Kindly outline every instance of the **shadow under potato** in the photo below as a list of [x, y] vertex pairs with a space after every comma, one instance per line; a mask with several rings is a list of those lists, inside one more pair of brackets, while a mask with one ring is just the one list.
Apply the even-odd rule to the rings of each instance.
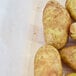
[[63, 76], [67, 75], [67, 74], [75, 72], [74, 70], [73, 70], [67, 65], [62, 61], [63, 71]]
[[76, 43], [76, 40], [73, 40], [70, 36], [68, 42], [65, 47], [72, 46], [74, 45], [75, 47]]

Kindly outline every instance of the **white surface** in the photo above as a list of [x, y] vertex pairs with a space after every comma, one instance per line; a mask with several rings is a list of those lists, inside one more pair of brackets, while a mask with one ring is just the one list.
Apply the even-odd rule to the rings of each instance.
[[29, 65], [25, 62], [28, 62], [29, 54], [29, 50], [28, 52], [29, 47], [28, 44], [29, 40], [28, 36], [29, 38], [29, 33], [32, 33], [27, 31], [30, 31], [30, 19], [32, 15], [32, 0], [0, 0], [0, 76], [27, 76], [27, 69], [26, 69], [28, 66]]

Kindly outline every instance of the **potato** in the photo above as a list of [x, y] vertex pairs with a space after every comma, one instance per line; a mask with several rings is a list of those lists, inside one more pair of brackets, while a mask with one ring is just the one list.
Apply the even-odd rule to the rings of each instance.
[[66, 9], [61, 6], [57, 1], [53, 0], [50, 1], [49, 0], [45, 7], [43, 11], [43, 21], [44, 35], [46, 43], [47, 44], [49, 44], [57, 48], [58, 49], [60, 49], [66, 45], [68, 38], [68, 30], [71, 23], [71, 19]]
[[38, 50], [38, 51], [35, 56], [34, 65], [34, 76], [62, 76], [62, 66], [60, 56], [57, 49], [50, 45], [46, 45], [42, 47]]
[[72, 23], [70, 27], [70, 35], [72, 39], [76, 40], [76, 23]]
[[66, 3], [66, 7], [69, 12], [74, 20], [76, 20], [76, 0], [67, 0]]
[[63, 49], [60, 51], [61, 57], [64, 63], [65, 63], [70, 67], [76, 71], [76, 46], [71, 46], [67, 47]]
[[69, 73], [71, 74], [67, 74], [66, 76], [76, 76], [76, 73]]

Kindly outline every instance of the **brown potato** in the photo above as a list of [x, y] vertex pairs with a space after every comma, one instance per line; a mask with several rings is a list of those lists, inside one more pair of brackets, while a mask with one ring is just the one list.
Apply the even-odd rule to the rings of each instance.
[[63, 49], [60, 51], [61, 57], [64, 63], [65, 63], [69, 66], [76, 71], [76, 46], [71, 46], [67, 47]]
[[72, 39], [76, 40], [76, 23], [72, 23], [74, 24], [71, 24], [70, 29], [70, 35]]
[[76, 73], [69, 73], [71, 74], [67, 74], [66, 76], [76, 76]]
[[76, 20], [76, 0], [66, 0], [66, 7], [69, 12], [74, 20]]
[[47, 44], [50, 44], [58, 49], [60, 49], [66, 45], [68, 38], [68, 32], [69, 26], [71, 23], [71, 19], [66, 9], [61, 6], [57, 1], [53, 0], [52, 0], [48, 2], [45, 7], [43, 11], [43, 24], [44, 32], [45, 40]]
[[34, 76], [62, 76], [62, 68], [60, 56], [57, 50], [57, 49], [50, 45], [46, 45], [42, 47], [41, 47], [36, 54], [34, 62]]

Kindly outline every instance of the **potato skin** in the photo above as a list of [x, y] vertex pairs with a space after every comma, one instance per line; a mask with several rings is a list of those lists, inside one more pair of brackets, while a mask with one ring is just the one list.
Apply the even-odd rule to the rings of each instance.
[[70, 27], [70, 35], [73, 40], [76, 40], [76, 23], [72, 23]]
[[46, 46], [41, 47], [38, 51], [35, 56], [34, 65], [34, 76], [62, 76], [62, 68], [60, 56], [56, 48], [53, 48], [55, 47], [48, 45], [44, 45]]
[[57, 1], [53, 0], [52, 1], [48, 1], [48, 2], [45, 7], [43, 11], [43, 22], [44, 34], [45, 40], [47, 44], [50, 44], [58, 49], [60, 49], [66, 45], [68, 38], [68, 30], [71, 23], [71, 19], [66, 9], [61, 6]]
[[69, 73], [71, 74], [67, 74], [66, 76], [76, 76], [76, 73]]
[[76, 46], [71, 46], [67, 47], [61, 50], [60, 53], [62, 59], [64, 63], [65, 63], [74, 70], [76, 71]]
[[76, 20], [76, 0], [66, 0], [66, 7], [69, 12], [74, 20]]

